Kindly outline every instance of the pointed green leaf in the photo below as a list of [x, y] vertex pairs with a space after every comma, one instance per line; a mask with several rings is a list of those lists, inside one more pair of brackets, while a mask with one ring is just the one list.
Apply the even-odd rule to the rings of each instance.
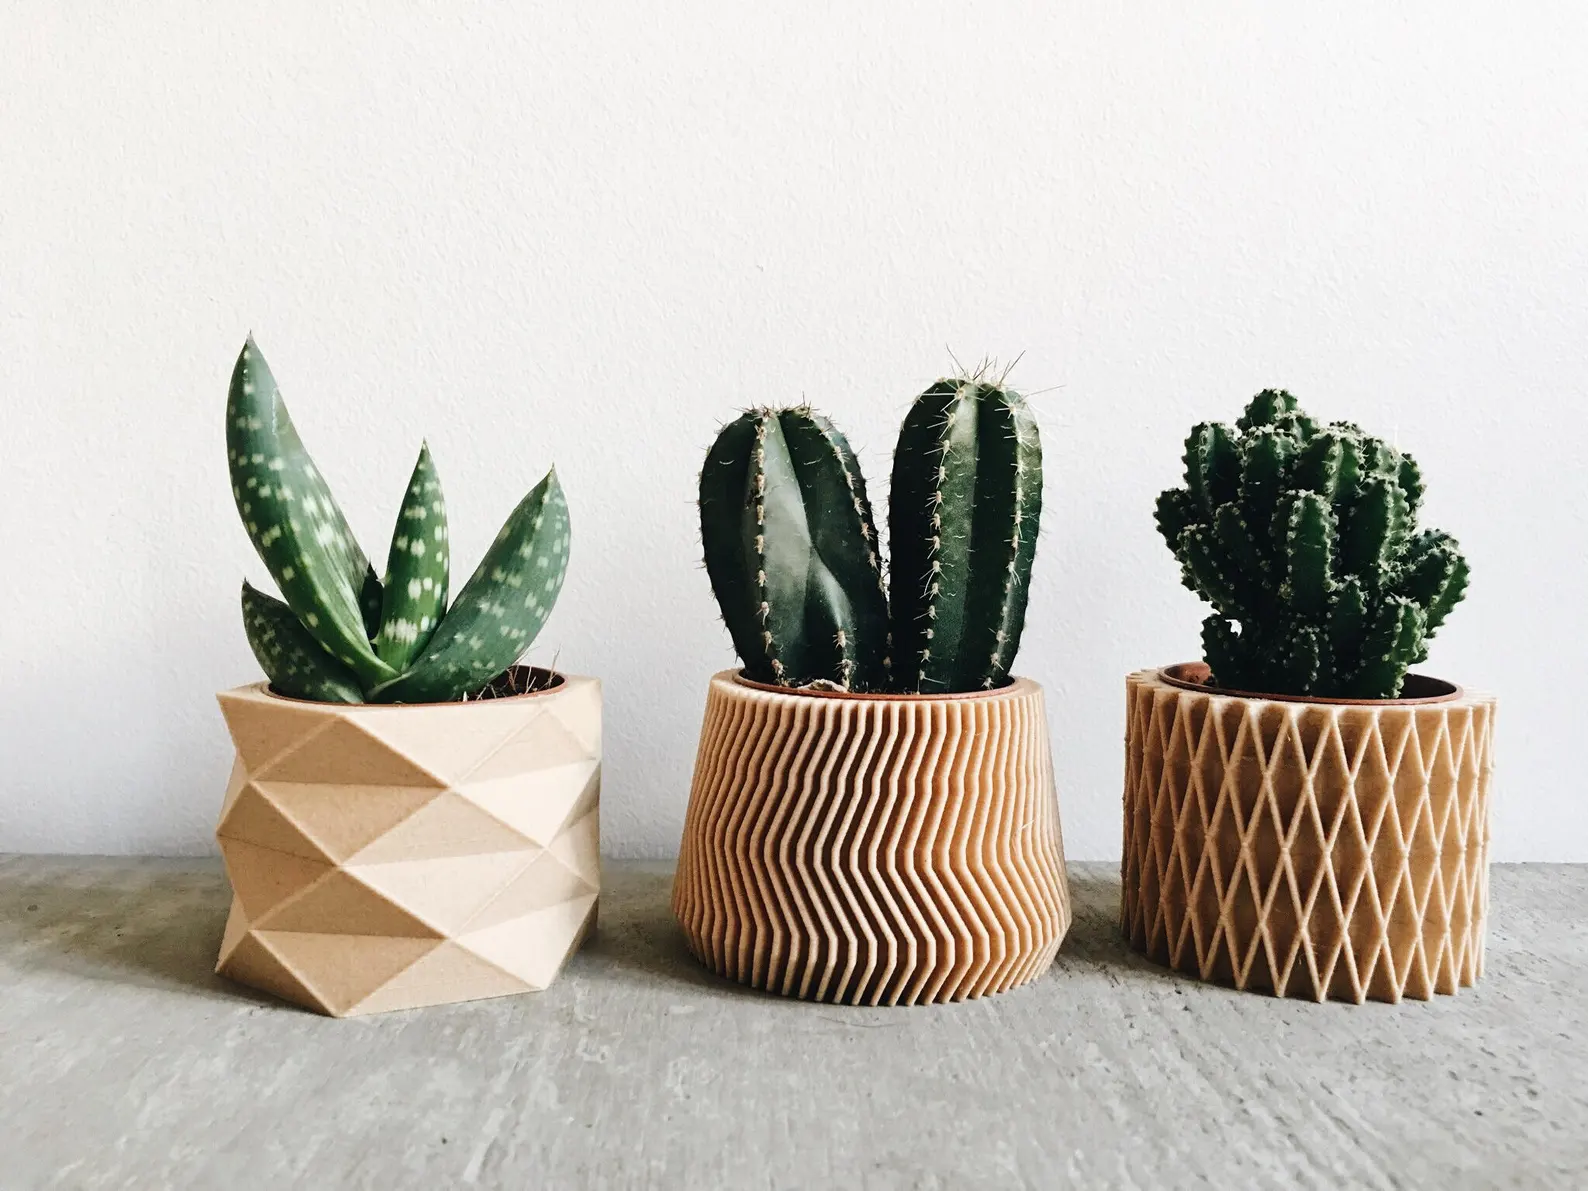
[[308, 632], [367, 683], [389, 679], [396, 673], [373, 654], [360, 601], [370, 570], [329, 490], [295, 432], [269, 367], [250, 337], [240, 354], [232, 377], [227, 408], [227, 443], [234, 498], [247, 531], [290, 606]]
[[397, 521], [390, 548], [379, 632], [374, 643], [377, 656], [399, 673], [422, 653], [444, 613], [448, 594], [449, 566], [448, 526], [442, 489], [427, 444], [421, 448]]
[[250, 646], [275, 691], [289, 697], [329, 703], [362, 703], [363, 698], [356, 676], [332, 657], [315, 638], [308, 633], [287, 605], [255, 589], [245, 581], [242, 588], [241, 604], [245, 629]]
[[406, 673], [369, 691], [369, 701], [412, 703], [452, 701], [478, 689], [519, 659], [539, 632], [554, 605], [564, 579], [570, 544], [570, 528], [566, 500], [553, 469], [514, 511], [415, 664]]

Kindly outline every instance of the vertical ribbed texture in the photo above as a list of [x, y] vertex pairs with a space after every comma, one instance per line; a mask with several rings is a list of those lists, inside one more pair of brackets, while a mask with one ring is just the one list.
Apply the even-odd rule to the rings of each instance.
[[1348, 1001], [1422, 999], [1474, 984], [1483, 971], [1494, 699], [1470, 693], [1439, 703], [1353, 706], [1242, 698], [1183, 689], [1146, 670], [1127, 679], [1127, 768], [1124, 803], [1122, 926], [1132, 946], [1156, 961], [1203, 979], [1290, 996]]
[[1023, 678], [992, 694], [959, 698], [844, 698], [780, 693], [739, 684], [730, 670], [711, 681], [673, 895], [674, 910], [697, 957], [716, 972], [752, 987], [811, 1000], [860, 1004], [908, 1004], [956, 1000], [998, 992], [1032, 979], [1048, 968], [1070, 923], [1069, 899], [1041, 687]]

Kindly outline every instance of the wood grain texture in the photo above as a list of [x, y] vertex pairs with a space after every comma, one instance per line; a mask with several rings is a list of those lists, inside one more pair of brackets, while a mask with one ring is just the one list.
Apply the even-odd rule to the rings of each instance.
[[1228, 696], [1176, 687], [1149, 670], [1128, 677], [1121, 918], [1131, 945], [1154, 960], [1200, 978], [1280, 995], [1345, 1001], [1423, 999], [1473, 984], [1483, 974], [1495, 701], [1470, 692], [1448, 701], [1418, 705], [1343, 706]]
[[1029, 679], [982, 697], [880, 698], [807, 695], [745, 686], [726, 670], [711, 680], [673, 895], [674, 911], [696, 956], [715, 972], [752, 987], [815, 1001], [891, 1005], [962, 1000], [1005, 990], [1039, 976], [1051, 963], [1072, 918], [1042, 694]]
[[594, 924], [600, 885], [601, 692], [595, 679], [568, 677], [546, 693], [455, 704], [403, 706], [319, 704], [281, 699], [257, 683], [219, 696], [238, 754], [216, 833], [235, 894], [220, 947], [219, 974], [309, 1008], [338, 1017], [543, 990]]

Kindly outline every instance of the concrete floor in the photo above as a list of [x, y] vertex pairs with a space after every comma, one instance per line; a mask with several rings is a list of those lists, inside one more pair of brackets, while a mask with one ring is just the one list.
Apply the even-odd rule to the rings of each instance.
[[692, 963], [667, 912], [668, 868], [611, 864], [600, 933], [547, 994], [335, 1022], [256, 997], [210, 974], [228, 900], [218, 864], [202, 862], [0, 858], [0, 1187], [136, 1188], [765, 1187], [1585, 1187], [1588, 1171], [1588, 867], [1505, 866], [1494, 871], [1488, 978], [1476, 989], [1431, 1003], [1321, 1007], [1202, 986], [1146, 964], [1123, 948], [1115, 926], [1117, 882], [1112, 866], [1074, 866], [1077, 922], [1053, 970], [1035, 985], [978, 1003], [904, 1010], [839, 1009], [784, 1001], [717, 983]]

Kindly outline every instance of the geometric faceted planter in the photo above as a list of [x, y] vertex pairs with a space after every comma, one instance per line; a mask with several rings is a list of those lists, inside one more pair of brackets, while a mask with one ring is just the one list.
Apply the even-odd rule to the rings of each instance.
[[1202, 979], [1285, 996], [1352, 1001], [1424, 999], [1474, 984], [1483, 972], [1488, 885], [1489, 807], [1495, 701], [1436, 680], [1407, 675], [1404, 700], [1329, 701], [1240, 694], [1204, 687], [1208, 667], [1196, 662], [1127, 678], [1127, 768], [1124, 801], [1122, 925], [1131, 945], [1155, 961]]
[[673, 893], [673, 907], [693, 954], [712, 971], [750, 987], [815, 1001], [879, 1006], [954, 1001], [999, 992], [1033, 979], [1049, 968], [1071, 918], [1042, 689], [1027, 679], [974, 695], [875, 696], [787, 690], [750, 683], [725, 670], [711, 681]]
[[599, 885], [600, 685], [595, 679], [563, 676], [551, 690], [525, 695], [432, 705], [347, 705], [304, 702], [273, 695], [262, 682], [218, 696], [238, 754], [217, 832], [234, 895], [216, 969], [221, 975], [336, 1017], [541, 990], [548, 986], [595, 921]]

